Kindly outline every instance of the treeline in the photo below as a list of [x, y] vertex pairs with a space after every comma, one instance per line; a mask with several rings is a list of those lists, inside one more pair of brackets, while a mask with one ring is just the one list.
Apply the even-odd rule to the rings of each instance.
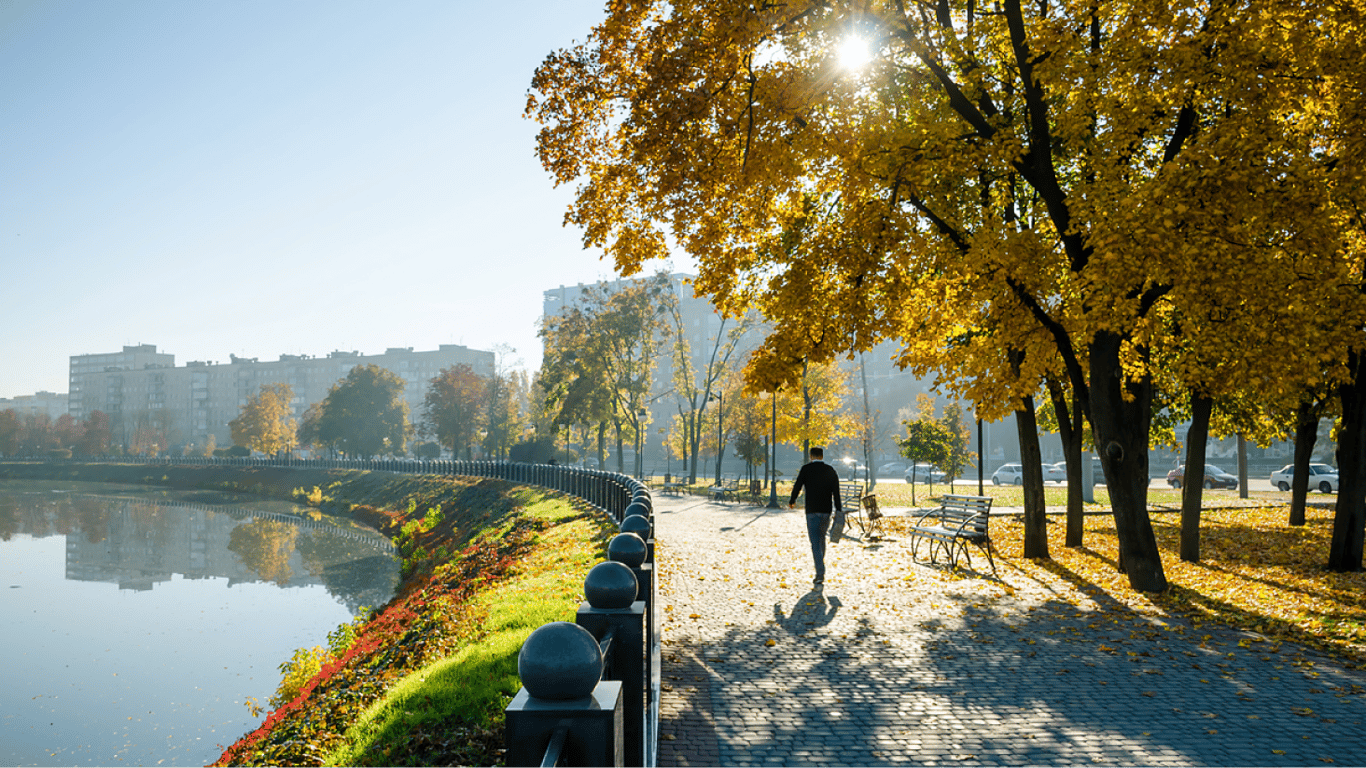
[[[66, 413], [54, 420], [45, 414], [20, 414], [11, 408], [0, 413], [0, 457], [48, 457], [69, 458], [73, 456], [97, 456], [109, 454], [114, 443], [109, 417], [101, 411], [93, 411], [84, 419], [78, 420]], [[135, 434], [136, 439], [131, 446], [144, 453], [151, 444], [146, 441], [147, 435]]]
[[498, 370], [485, 376], [462, 364], [445, 369], [428, 382], [422, 415], [414, 420], [404, 399], [404, 380], [393, 372], [375, 365], [357, 366], [334, 385], [324, 399], [309, 406], [299, 420], [292, 416], [293, 388], [283, 383], [263, 385], [228, 425], [236, 448], [275, 455], [301, 448], [364, 459], [384, 455], [436, 458], [443, 448], [456, 457], [548, 461], [551, 449], [539, 450], [531, 405], [529, 377], [521, 371]]

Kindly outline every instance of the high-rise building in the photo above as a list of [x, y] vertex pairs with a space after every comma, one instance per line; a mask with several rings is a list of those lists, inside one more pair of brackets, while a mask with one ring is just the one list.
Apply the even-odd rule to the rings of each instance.
[[0, 398], [0, 411], [13, 410], [19, 417], [45, 416], [53, 421], [68, 413], [68, 395], [64, 393], [55, 393], [44, 391], [40, 391], [34, 394], [18, 396], [13, 398]]
[[405, 381], [404, 395], [412, 422], [420, 419], [428, 382], [446, 368], [465, 363], [482, 376], [494, 372], [494, 353], [455, 345], [441, 345], [437, 350], [415, 351], [412, 347], [387, 349], [383, 354], [364, 355], [356, 351], [335, 351], [324, 357], [283, 354], [278, 360], [264, 361], [232, 355], [227, 363], [194, 360], [176, 368], [173, 354], [157, 353], [154, 345], [139, 345], [116, 353], [73, 356], [70, 360], [71, 414], [80, 420], [96, 409], [108, 414], [116, 443], [126, 444], [142, 426], [164, 435], [169, 447], [203, 446], [211, 434], [219, 446], [232, 445], [228, 423], [238, 416], [248, 399], [258, 394], [263, 385], [283, 383], [293, 388], [292, 413], [298, 419], [310, 405], [324, 399], [334, 385], [358, 365], [372, 364], [391, 371]]

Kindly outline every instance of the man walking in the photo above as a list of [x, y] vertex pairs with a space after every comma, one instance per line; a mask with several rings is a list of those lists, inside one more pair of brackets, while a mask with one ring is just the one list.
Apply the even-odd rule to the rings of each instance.
[[825, 572], [824, 559], [826, 536], [832, 512], [843, 510], [839, 492], [839, 478], [834, 468], [823, 462], [823, 449], [819, 447], [810, 447], [810, 461], [801, 468], [795, 480], [788, 507], [794, 508], [798, 495], [805, 489], [806, 522], [815, 566], [814, 586], [823, 586]]

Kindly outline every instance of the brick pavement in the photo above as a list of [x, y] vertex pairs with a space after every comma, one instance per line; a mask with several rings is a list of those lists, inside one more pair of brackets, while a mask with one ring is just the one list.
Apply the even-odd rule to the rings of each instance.
[[851, 537], [828, 549], [826, 588], [815, 591], [802, 511], [773, 511], [688, 497], [655, 497], [664, 648], [660, 765], [854, 765], [919, 764], [1366, 765], [1366, 672], [1346, 669], [1312, 652], [1235, 631], [1192, 628], [1183, 622], [1144, 616], [1089, 595], [1062, 579], [1044, 581], [999, 562], [1000, 580], [912, 563], [905, 541], [864, 542]]

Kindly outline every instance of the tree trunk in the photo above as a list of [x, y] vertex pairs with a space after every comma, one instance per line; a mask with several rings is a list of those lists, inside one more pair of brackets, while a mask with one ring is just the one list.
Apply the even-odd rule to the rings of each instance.
[[1319, 419], [1317, 410], [1312, 403], [1307, 400], [1297, 406], [1293, 463], [1293, 473], [1291, 483], [1291, 502], [1289, 526], [1304, 526], [1306, 521], [1306, 503], [1309, 478], [1308, 470], [1317, 438]]
[[1152, 384], [1150, 379], [1125, 383], [1121, 360], [1122, 337], [1114, 333], [1101, 330], [1093, 339], [1089, 347], [1090, 413], [1095, 440], [1107, 481], [1120, 549], [1121, 570], [1127, 574], [1131, 588], [1146, 592], [1163, 592], [1168, 586], [1147, 508], [1146, 495], [1148, 484], [1148, 438], [1151, 418]]
[[1337, 572], [1352, 572], [1361, 570], [1363, 563], [1363, 544], [1366, 540], [1366, 355], [1352, 350], [1348, 356], [1348, 367], [1352, 377], [1350, 382], [1343, 384], [1339, 389], [1341, 401], [1341, 420], [1339, 429], [1338, 454], [1340, 484], [1336, 502], [1328, 568]]
[[1029, 396], [1022, 399], [1022, 407], [1015, 411], [1023, 478], [1024, 510], [1024, 532], [1023, 555], [1027, 558], [1049, 559], [1046, 510], [1042, 472], [1042, 458], [1039, 444], [1033, 397]]
[[1074, 548], [1083, 546], [1084, 522], [1083, 498], [1084, 468], [1082, 461], [1083, 415], [1075, 394], [1075, 389], [1070, 409], [1066, 397], [1066, 392], [1058, 381], [1050, 379], [1047, 385], [1058, 421], [1060, 438], [1063, 446], [1067, 479], [1067, 502], [1065, 547]]
[[695, 484], [697, 480], [699, 461], [700, 442], [701, 438], [700, 429], [701, 412], [705, 412], [705, 402], [702, 411], [694, 410], [684, 421], [687, 434], [684, 439], [688, 440], [691, 455], [688, 461], [689, 466], [688, 479], [689, 486]]
[[1180, 557], [1183, 561], [1195, 563], [1200, 561], [1200, 520], [1202, 508], [1209, 423], [1213, 404], [1212, 398], [1191, 392], [1192, 422], [1188, 432], [1185, 468], [1183, 477], [1180, 546]]

